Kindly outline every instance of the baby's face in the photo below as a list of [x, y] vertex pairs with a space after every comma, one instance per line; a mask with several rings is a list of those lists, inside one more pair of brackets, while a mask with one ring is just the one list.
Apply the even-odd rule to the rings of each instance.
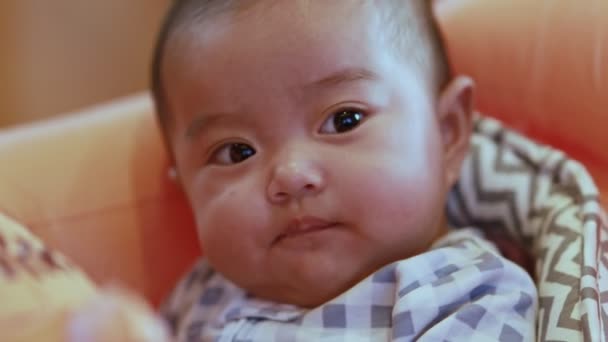
[[239, 286], [267, 299], [304, 306], [314, 306], [332, 298], [383, 265], [422, 252], [440, 234], [446, 188], [443, 147], [435, 111], [434, 100], [414, 66], [400, 60], [384, 40], [380, 18], [374, 11], [364, 11], [356, 1], [326, 2], [281, 1], [233, 16], [222, 14], [193, 29], [194, 34], [176, 40], [168, 47], [169, 55], [163, 72], [169, 108], [174, 121], [171, 142], [181, 181], [194, 212], [205, 255], [216, 269]]

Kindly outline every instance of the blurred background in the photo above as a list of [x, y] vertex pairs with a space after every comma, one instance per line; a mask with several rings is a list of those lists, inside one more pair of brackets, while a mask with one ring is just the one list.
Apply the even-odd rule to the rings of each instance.
[[144, 90], [148, 87], [148, 68], [155, 36], [170, 0], [21, 0], [1, 0], [0, 5], [0, 129], [14, 125], [65, 113], [98, 103]]

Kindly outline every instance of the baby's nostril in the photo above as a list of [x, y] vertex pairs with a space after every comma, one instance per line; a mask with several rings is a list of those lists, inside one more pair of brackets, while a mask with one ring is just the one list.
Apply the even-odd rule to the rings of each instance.
[[305, 184], [305, 189], [308, 190], [314, 190], [315, 186], [312, 184], [307, 184], [306, 186]]

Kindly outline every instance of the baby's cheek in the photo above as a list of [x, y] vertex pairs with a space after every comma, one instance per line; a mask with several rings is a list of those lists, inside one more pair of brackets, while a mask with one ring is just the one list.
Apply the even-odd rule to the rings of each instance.
[[252, 261], [259, 252], [260, 244], [259, 238], [264, 236], [263, 228], [268, 227], [265, 213], [267, 212], [255, 195], [248, 191], [246, 187], [231, 186], [212, 196], [205, 198], [195, 209], [197, 213], [197, 223], [199, 236], [203, 249], [212, 263], [222, 263], [226, 260], [240, 260], [239, 262]]
[[241, 187], [239, 182], [230, 182], [220, 178], [211, 180], [206, 177], [192, 183], [192, 187], [193, 191], [190, 192], [190, 200], [193, 211], [199, 227], [199, 234], [204, 235], [212, 227], [230, 224], [231, 220], [237, 220], [242, 208], [244, 208], [242, 204], [246, 200], [244, 195], [246, 190]]
[[412, 165], [406, 162], [397, 162], [380, 158], [375, 161], [376, 165], [386, 165], [390, 167], [375, 167], [371, 177], [367, 175], [358, 175], [359, 183], [356, 193], [352, 194], [344, 201], [351, 201], [354, 206], [349, 212], [357, 213], [359, 222], [363, 223], [367, 234], [377, 241], [382, 241], [382, 244], [398, 244], [403, 245], [403, 241], [423, 241], [426, 233], [432, 234], [432, 227], [442, 213], [443, 207], [440, 197], [440, 180], [437, 173], [432, 170], [427, 170], [421, 165]]
[[[215, 196], [206, 198], [200, 201], [194, 209], [196, 212], [197, 222], [200, 238], [207, 244], [212, 242], [227, 243], [235, 243], [242, 239], [235, 239], [243, 234], [246, 229], [247, 215], [241, 200], [237, 199], [235, 191], [227, 190]], [[236, 241], [230, 241], [234, 239], [238, 240]]]

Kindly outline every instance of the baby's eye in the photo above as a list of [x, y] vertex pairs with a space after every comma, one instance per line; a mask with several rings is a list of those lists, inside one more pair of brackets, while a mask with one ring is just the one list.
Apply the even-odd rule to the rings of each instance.
[[358, 126], [362, 122], [364, 115], [361, 111], [354, 109], [345, 109], [337, 112], [331, 115], [323, 124], [320, 130], [321, 133], [332, 134], [337, 134], [346, 132], [352, 130]]
[[230, 143], [222, 146], [215, 151], [211, 160], [212, 163], [223, 165], [227, 165], [240, 163], [254, 155], [256, 152], [254, 148], [247, 144], [241, 143]]

